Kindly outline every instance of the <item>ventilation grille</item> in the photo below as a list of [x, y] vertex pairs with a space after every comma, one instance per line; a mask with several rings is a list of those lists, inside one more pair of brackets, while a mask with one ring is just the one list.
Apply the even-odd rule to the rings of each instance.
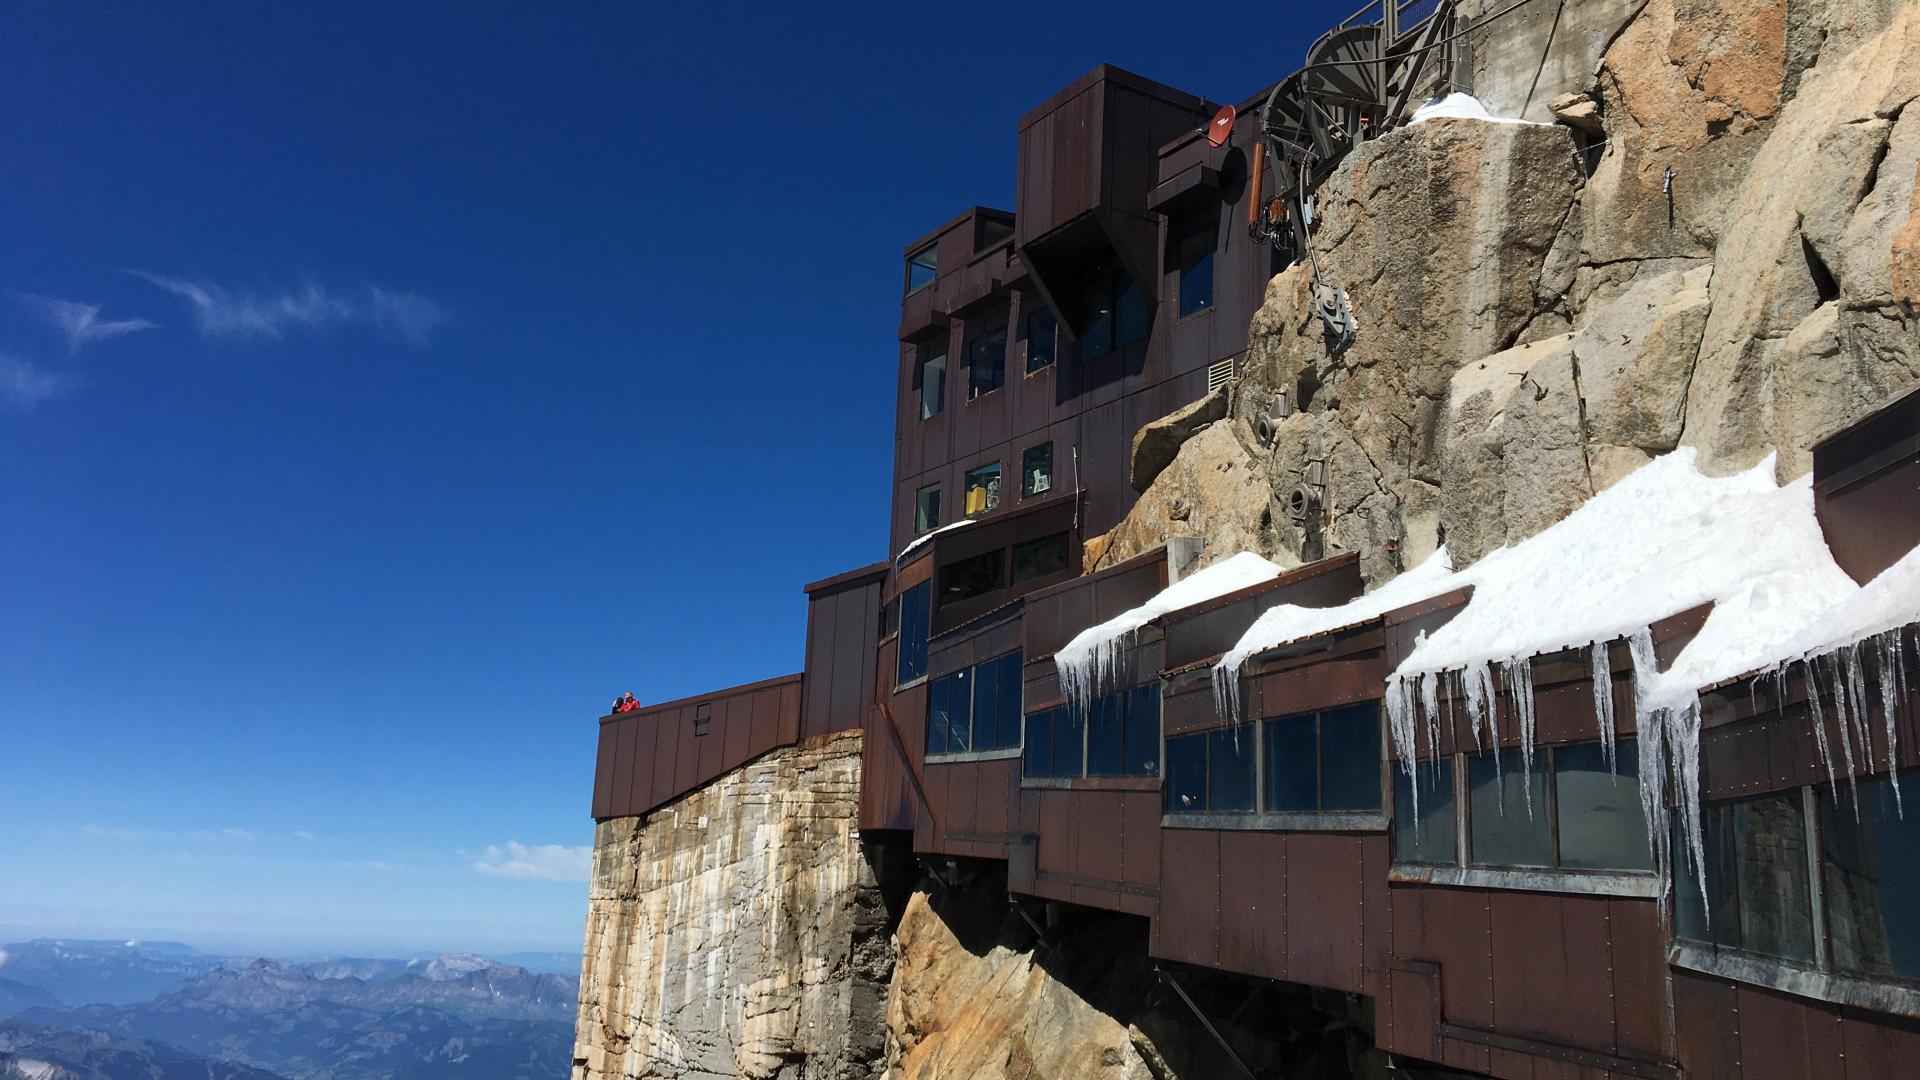
[[1231, 357], [1217, 362], [1209, 366], [1207, 374], [1207, 390], [1210, 394], [1225, 385], [1235, 375], [1235, 362]]

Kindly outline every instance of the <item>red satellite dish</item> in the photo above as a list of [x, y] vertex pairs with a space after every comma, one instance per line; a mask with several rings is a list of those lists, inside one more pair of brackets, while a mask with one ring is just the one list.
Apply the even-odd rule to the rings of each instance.
[[1230, 138], [1237, 116], [1234, 106], [1230, 104], [1222, 107], [1211, 122], [1207, 134], [1207, 140], [1210, 146], [1217, 148], [1226, 144]]

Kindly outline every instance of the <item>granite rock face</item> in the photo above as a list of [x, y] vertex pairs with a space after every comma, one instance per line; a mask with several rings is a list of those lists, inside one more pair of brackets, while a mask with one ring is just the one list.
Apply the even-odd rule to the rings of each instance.
[[856, 833], [861, 734], [847, 731], [815, 744], [777, 750], [645, 818], [617, 818], [597, 825], [573, 1080], [646, 1080], [693, 1077], [859, 1080], [875, 1075], [891, 956], [886, 946], [887, 917]]
[[[1594, 59], [1584, 86], [1569, 75], [1570, 53], [1555, 54], [1544, 100], [1521, 93], [1508, 64], [1484, 50], [1474, 55], [1475, 78], [1491, 75], [1490, 98], [1557, 125], [1446, 119], [1402, 128], [1356, 148], [1320, 190], [1316, 245], [1328, 280], [1346, 290], [1359, 330], [1352, 347], [1331, 358], [1311, 306], [1312, 269], [1301, 263], [1273, 277], [1230, 402], [1235, 447], [1189, 438], [1148, 487], [1133, 514], [1098, 544], [1113, 561], [1182, 534], [1204, 539], [1203, 562], [1251, 549], [1284, 564], [1352, 549], [1373, 585], [1418, 562], [1444, 540], [1457, 567], [1536, 533], [1653, 457], [1683, 445], [1697, 447], [1703, 467], [1722, 474], [1750, 467], [1772, 453], [1782, 481], [1809, 471], [1811, 444], [1920, 378], [1920, 112], [1920, 5], [1883, 0], [1650, 0], [1592, 5], [1571, 48]], [[1307, 484], [1318, 512], [1288, 513]]]

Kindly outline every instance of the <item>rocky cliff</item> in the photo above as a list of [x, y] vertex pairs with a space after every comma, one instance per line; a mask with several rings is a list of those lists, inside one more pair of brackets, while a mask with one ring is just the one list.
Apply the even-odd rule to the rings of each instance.
[[1135, 511], [1091, 552], [1111, 562], [1181, 535], [1203, 539], [1206, 560], [1249, 549], [1290, 564], [1324, 552], [1359, 550], [1370, 582], [1382, 582], [1446, 542], [1457, 566], [1539, 531], [1656, 454], [1690, 444], [1713, 472], [1735, 472], [1775, 453], [1781, 480], [1809, 470], [1811, 444], [1920, 376], [1920, 216], [1916, 216], [1920, 121], [1907, 107], [1920, 92], [1920, 6], [1840, 1], [1650, 0], [1616, 12], [1611, 34], [1594, 27], [1538, 70], [1568, 69], [1566, 52], [1604, 46], [1593, 69], [1540, 106], [1517, 95], [1533, 65], [1490, 71], [1490, 101], [1557, 124], [1446, 118], [1403, 127], [1356, 149], [1319, 193], [1318, 257], [1327, 279], [1347, 290], [1360, 333], [1349, 350], [1331, 358], [1311, 306], [1312, 267], [1300, 263], [1272, 279], [1242, 375], [1216, 424], [1160, 425], [1136, 447], [1136, 478], [1152, 476]]
[[888, 922], [872, 867], [856, 835], [861, 735], [849, 731], [814, 743], [776, 750], [649, 816], [611, 819], [597, 826], [573, 1076], [577, 1080], [725, 1077], [855, 1080], [873, 1075], [880, 1052], [885, 987], [892, 963], [886, 937]]

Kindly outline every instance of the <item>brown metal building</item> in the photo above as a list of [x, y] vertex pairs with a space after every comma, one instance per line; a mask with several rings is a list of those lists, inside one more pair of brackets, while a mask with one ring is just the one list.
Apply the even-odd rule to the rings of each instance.
[[[1334, 606], [1361, 593], [1357, 559], [1345, 553], [1149, 623], [1130, 640], [1117, 685], [1082, 709], [1064, 699], [1053, 657], [1076, 633], [1154, 597], [1173, 577], [1164, 549], [1109, 566], [1082, 566], [1083, 541], [1115, 526], [1137, 498], [1127, 473], [1133, 432], [1231, 376], [1276, 255], [1246, 232], [1258, 122], [1242, 117], [1218, 147], [1204, 137], [1217, 104], [1102, 66], [1021, 119], [1015, 212], [973, 207], [905, 248], [890, 560], [810, 585], [805, 673], [603, 719], [593, 816], [643, 815], [766, 750], [847, 728], [864, 728], [861, 832], [927, 859], [1004, 861], [1009, 891], [1022, 899], [1120, 912], [1150, 921], [1151, 955], [1165, 963], [1347, 994], [1370, 1014], [1375, 1043], [1403, 1060], [1511, 1078], [1920, 1076], [1920, 887], [1920, 825], [1906, 829], [1887, 773], [1920, 760], [1920, 647], [1895, 655], [1907, 679], [1866, 688], [1863, 701], [1896, 717], [1897, 751], [1872, 738], [1830, 784], [1816, 731], [1834, 748], [1850, 732], [1805, 668], [1707, 689], [1700, 758], [1709, 890], [1656, 875], [1638, 800], [1631, 653], [1624, 641], [1609, 646], [1615, 755], [1599, 739], [1593, 668], [1585, 651], [1531, 660], [1537, 748], [1521, 756], [1514, 700], [1500, 702], [1500, 744], [1479, 746], [1456, 706], [1407, 776], [1384, 729], [1383, 686], [1420, 634], [1447, 622], [1470, 598], [1453, 593], [1255, 656], [1243, 669], [1236, 721], [1216, 707], [1211, 666], [1271, 605]], [[1815, 449], [1817, 507], [1837, 560], [1863, 582], [1920, 542], [1920, 394], [1892, 405]], [[1651, 630], [1663, 666], [1699, 631], [1706, 610], [1677, 613]]]

